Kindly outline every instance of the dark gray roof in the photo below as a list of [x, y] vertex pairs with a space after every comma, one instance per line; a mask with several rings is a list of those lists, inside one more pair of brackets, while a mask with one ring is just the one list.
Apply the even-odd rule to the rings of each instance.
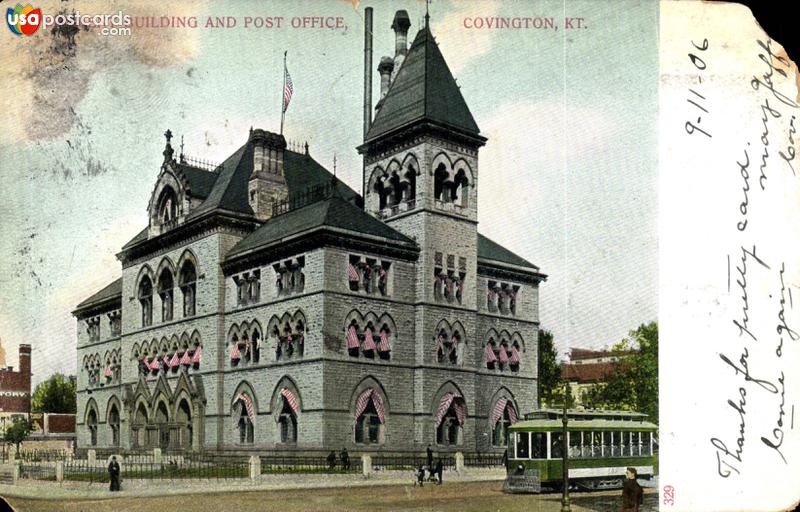
[[407, 54], [378, 111], [366, 137], [366, 141], [370, 141], [396, 129], [420, 121], [430, 121], [473, 134], [479, 134], [479, 129], [432, 35], [426, 25], [418, 32]]
[[263, 225], [235, 245], [226, 256], [227, 261], [250, 251], [271, 245], [300, 234], [327, 229], [335, 231], [344, 236], [351, 235], [357, 237], [372, 237], [384, 242], [416, 247], [416, 242], [382, 222], [366, 213], [361, 209], [343, 198], [340, 194], [334, 193], [331, 197], [290, 211], [270, 219]]
[[187, 183], [191, 196], [198, 198], [207, 198], [211, 191], [218, 177], [217, 173], [198, 168], [184, 163], [177, 163], [176, 169], [186, 177]]
[[538, 271], [540, 268], [533, 264], [502, 246], [479, 233], [478, 236], [478, 259], [491, 260], [509, 264], [516, 266], [532, 268]]
[[75, 311], [77, 311], [91, 307], [113, 299], [118, 298], [121, 300], [122, 290], [122, 278], [119, 278], [114, 281], [82, 302], [77, 306]]

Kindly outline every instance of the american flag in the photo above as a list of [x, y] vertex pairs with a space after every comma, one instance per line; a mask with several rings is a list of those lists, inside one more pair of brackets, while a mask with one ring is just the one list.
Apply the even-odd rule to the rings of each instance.
[[380, 396], [374, 388], [367, 388], [359, 397], [356, 404], [355, 415], [354, 414], [356, 421], [361, 416], [371, 400], [378, 416], [378, 418], [381, 424], [385, 423], [385, 410]]
[[171, 368], [177, 367], [180, 365], [180, 361], [177, 350], [170, 359], [169, 366]]
[[491, 421], [491, 424], [494, 425], [498, 422], [503, 415], [507, 405], [508, 399], [503, 397], [498, 400], [493, 409]]
[[166, 369], [168, 367], [170, 363], [170, 359], [168, 355], [165, 354], [163, 357], [163, 364]]
[[497, 361], [497, 357], [495, 354], [493, 347], [491, 343], [487, 343], [485, 350], [485, 358], [487, 363], [493, 363]]
[[288, 69], [285, 64], [285, 79], [283, 95], [283, 110], [284, 114], [287, 110], [293, 94], [293, 85], [291, 77], [288, 71]]
[[231, 353], [231, 357], [230, 355], [231, 360], [237, 360], [241, 359], [241, 356], [238, 347], [238, 342], [234, 342], [232, 346]]
[[188, 366], [192, 364], [191, 361], [188, 350], [186, 350], [180, 360], [180, 364]]
[[465, 409], [462, 394], [452, 392], [448, 392], [443, 396], [437, 411], [436, 420], [436, 425], [441, 424], [443, 418], [452, 404], [459, 423], [461, 425], [463, 425], [465, 417]]
[[158, 371], [160, 369], [161, 365], [160, 365], [158, 357], [156, 356], [151, 363], [149, 367], [150, 369], [154, 371]]
[[286, 335], [288, 347], [293, 345], [293, 339], [291, 330], [287, 332], [287, 337]]
[[381, 330], [380, 335], [380, 342], [377, 349], [381, 352], [390, 352], [391, 348], [390, 343], [388, 338], [389, 334], [386, 330]]
[[358, 273], [354, 265], [352, 264], [348, 264], [348, 275], [349, 281], [353, 282], [357, 282], [360, 278]]
[[379, 267], [378, 273], [379, 271], [379, 278], [381, 281], [385, 281], [387, 277], [387, 273], [385, 269], [383, 267]]
[[437, 339], [437, 341], [434, 352], [436, 354], [438, 354], [439, 350], [442, 346], [445, 340], [444, 336], [443, 335], [439, 335]]
[[507, 353], [505, 347], [501, 344], [499, 348], [499, 362], [502, 364], [507, 364], [509, 361]]
[[372, 328], [368, 328], [365, 330], [364, 347], [364, 351], [375, 351], [376, 347], [373, 336]]
[[450, 351], [451, 353], [456, 351], [458, 343], [458, 339], [454, 336], [452, 336], [451, 339], [451, 346]]
[[517, 347], [513, 345], [512, 344], [510, 351], [511, 351], [511, 355], [508, 361], [512, 364], [519, 365], [520, 361], [519, 353]]
[[280, 341], [280, 337], [276, 332], [275, 337], [275, 349], [277, 352], [280, 348], [281, 340]]
[[511, 403], [509, 403], [507, 407], [508, 407], [509, 420], [512, 425], [518, 421], [518, 417], [517, 416], [516, 411]]
[[280, 393], [287, 401], [294, 412], [297, 413], [299, 408], [297, 401], [293, 393], [287, 388], [283, 388]]
[[238, 398], [244, 405], [248, 417], [252, 423], [255, 423], [255, 416], [254, 407], [252, 401], [247, 393], [241, 392], [238, 396]]
[[347, 335], [347, 345], [348, 349], [358, 349], [360, 345], [355, 326], [351, 325], [348, 330]]
[[191, 360], [191, 363], [199, 365], [201, 362], [201, 348], [198, 344], [196, 347]]
[[106, 366], [104, 370], [104, 376], [107, 378], [111, 378], [113, 374], [111, 369], [110, 366]]

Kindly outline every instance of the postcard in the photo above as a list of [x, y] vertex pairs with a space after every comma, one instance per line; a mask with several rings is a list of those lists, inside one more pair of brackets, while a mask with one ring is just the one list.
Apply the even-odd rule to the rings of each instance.
[[798, 81], [793, 59], [743, 5], [709, 2], [502, 0], [155, 2], [80, 0], [32, 2], [2, 1], [0, 136], [0, 495], [13, 510], [158, 510], [191, 502], [199, 510], [665, 510], [686, 511], [791, 510], [799, 500], [800, 438], [795, 427], [800, 335], [800, 292], [797, 151]]

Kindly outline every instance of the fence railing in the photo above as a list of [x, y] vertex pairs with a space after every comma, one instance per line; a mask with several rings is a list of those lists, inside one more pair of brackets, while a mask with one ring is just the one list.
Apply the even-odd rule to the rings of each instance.
[[504, 465], [504, 456], [502, 453], [498, 454], [492, 453], [473, 453], [473, 454], [464, 454], [464, 465], [467, 467], [496, 467]]
[[346, 465], [342, 463], [341, 459], [337, 457], [335, 464], [332, 466], [328, 463], [326, 458], [320, 457], [271, 456], [261, 456], [261, 473], [312, 473], [327, 472], [332, 473], [361, 472], [362, 468], [361, 457], [351, 457]]
[[54, 465], [46, 464], [48, 465], [38, 464], [30, 464], [22, 463], [20, 466], [19, 478], [35, 480], [49, 480], [56, 481], [56, 470]]
[[[427, 456], [395, 456], [377, 455], [372, 458], [372, 465], [375, 470], [411, 470], [418, 469], [420, 465], [427, 467]], [[455, 457], [451, 456], [443, 456], [443, 457], [434, 457], [434, 465], [441, 458], [442, 462], [443, 468], [448, 470], [455, 469]]]

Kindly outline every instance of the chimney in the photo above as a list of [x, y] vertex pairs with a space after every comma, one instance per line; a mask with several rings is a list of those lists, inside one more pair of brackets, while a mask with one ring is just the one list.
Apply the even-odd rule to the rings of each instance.
[[393, 80], [398, 72], [404, 60], [407, 53], [407, 38], [408, 30], [411, 24], [407, 11], [403, 10], [398, 10], [395, 15], [391, 27], [395, 33], [395, 46], [394, 69], [390, 79]]
[[365, 12], [365, 28], [364, 51], [364, 110], [363, 114], [364, 118], [363, 123], [364, 138], [365, 140], [371, 124], [372, 94], [372, 59], [373, 55], [372, 44], [373, 39], [372, 35], [373, 27], [373, 11], [372, 7], [366, 7]]
[[21, 375], [27, 375], [30, 379], [31, 371], [31, 345], [27, 344], [19, 344], [19, 366]]
[[378, 67], [378, 71], [381, 77], [381, 101], [386, 96], [390, 83], [393, 69], [395, 65], [393, 59], [387, 56], [382, 57]]
[[248, 184], [248, 197], [249, 203], [256, 217], [263, 222], [272, 217], [272, 205], [285, 200], [288, 196], [288, 190], [284, 175], [284, 152], [286, 148], [286, 139], [281, 135], [259, 129], [255, 129], [251, 131], [249, 140], [253, 148], [253, 169]]

